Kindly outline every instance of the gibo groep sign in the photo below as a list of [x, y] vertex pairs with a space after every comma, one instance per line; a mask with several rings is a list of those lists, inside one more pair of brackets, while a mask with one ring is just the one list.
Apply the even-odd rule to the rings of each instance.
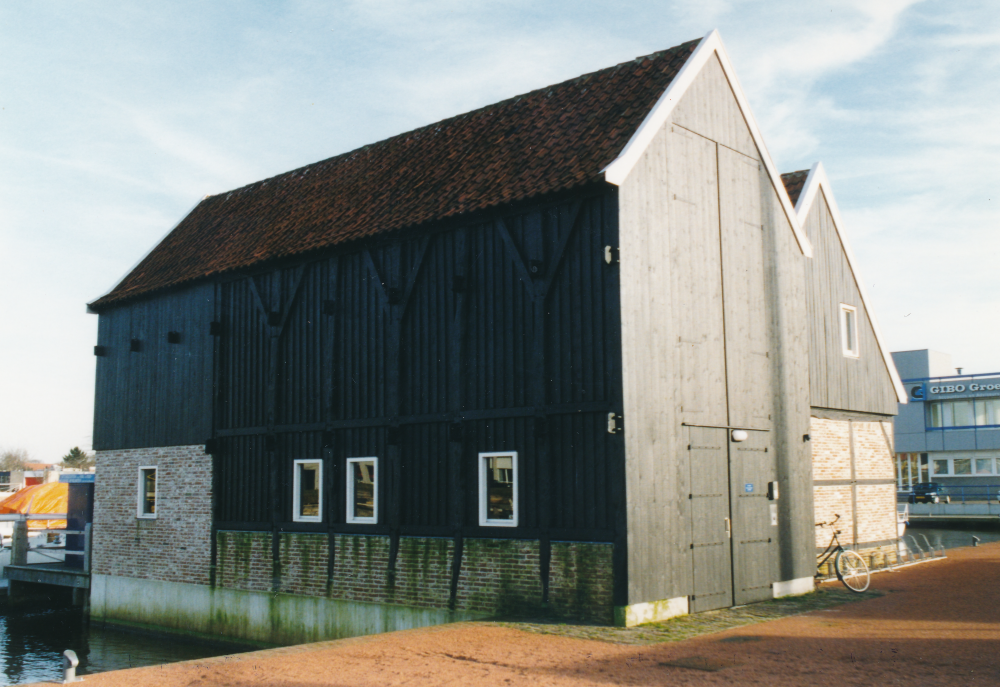
[[911, 388], [911, 396], [916, 400], [931, 400], [960, 397], [981, 397], [1000, 396], [1000, 378], [986, 378], [975, 380], [952, 380], [937, 382], [929, 382]]

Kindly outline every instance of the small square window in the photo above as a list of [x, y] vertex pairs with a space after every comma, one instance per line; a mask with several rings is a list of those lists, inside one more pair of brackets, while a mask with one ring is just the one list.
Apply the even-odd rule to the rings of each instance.
[[347, 458], [347, 509], [346, 518], [348, 523], [369, 524], [376, 524], [378, 520], [378, 459], [375, 457]]
[[505, 526], [516, 527], [518, 522], [517, 452], [505, 452], [501, 453], [479, 453], [480, 526]]
[[950, 461], [946, 459], [933, 459], [933, 470], [935, 476], [942, 475], [950, 475], [949, 463]]
[[315, 459], [299, 459], [294, 461], [293, 498], [293, 520], [300, 522], [322, 522], [322, 462]]
[[859, 357], [857, 313], [856, 307], [841, 303], [841, 327], [843, 354], [846, 357]]
[[976, 474], [993, 474], [993, 457], [988, 458], [976, 458], [975, 462], [976, 466]]
[[137, 518], [147, 518], [152, 519], [157, 517], [157, 467], [153, 466], [141, 466], [138, 470], [138, 490], [137, 513]]

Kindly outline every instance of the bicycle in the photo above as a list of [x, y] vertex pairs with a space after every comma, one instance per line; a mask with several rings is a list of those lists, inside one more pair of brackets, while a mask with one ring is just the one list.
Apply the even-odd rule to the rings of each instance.
[[[817, 569], [834, 556], [834, 566], [837, 577], [849, 590], [858, 593], [866, 591], [870, 583], [870, 571], [863, 558], [853, 550], [847, 549], [839, 542], [838, 536], [842, 531], [834, 529], [830, 543], [822, 553], [817, 556]], [[832, 526], [841, 518], [838, 513], [832, 522], [824, 523], [816, 523], [816, 527]]]

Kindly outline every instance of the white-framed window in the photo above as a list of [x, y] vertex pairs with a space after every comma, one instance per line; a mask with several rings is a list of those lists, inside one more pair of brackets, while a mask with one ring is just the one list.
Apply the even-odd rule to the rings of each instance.
[[137, 518], [155, 519], [157, 515], [157, 466], [140, 466], [138, 469], [137, 492]]
[[373, 457], [347, 458], [346, 500], [347, 504], [346, 520], [348, 523], [367, 524], [378, 524], [378, 457]]
[[323, 509], [322, 488], [322, 461], [317, 459], [295, 459], [293, 465], [293, 521], [302, 522], [321, 522]]
[[934, 456], [931, 462], [933, 469], [932, 476], [995, 476], [1000, 475], [1000, 453], [993, 452], [989, 453], [978, 452], [967, 454], [957, 454], [950, 457], [939, 457], [940, 454]]
[[479, 454], [479, 520], [481, 526], [505, 526], [516, 527], [518, 523], [518, 452], [487, 452]]
[[858, 332], [857, 309], [853, 306], [841, 303], [840, 307], [841, 333], [843, 352], [844, 357], [851, 357], [855, 358], [859, 357]]

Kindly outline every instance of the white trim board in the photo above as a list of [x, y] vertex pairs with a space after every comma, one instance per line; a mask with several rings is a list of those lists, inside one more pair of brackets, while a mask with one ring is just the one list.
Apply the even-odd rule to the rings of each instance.
[[769, 176], [802, 253], [808, 257], [812, 257], [812, 247], [803, 229], [776, 167], [765, 145], [760, 131], [721, 39], [718, 30], [712, 30], [704, 38], [664, 92], [616, 159], [603, 170], [607, 182], [616, 185], [621, 185], [706, 64], [713, 55], [717, 56]]
[[820, 161], [811, 168], [795, 206], [796, 214], [800, 225], [804, 227], [808, 215], [821, 190], [830, 211], [836, 233], [846, 257], [879, 348], [893, 384], [899, 404], [907, 404], [907, 395], [880, 330], [864, 285], [859, 272], [854, 254], [842, 230], [843, 222], [824, 167]]

